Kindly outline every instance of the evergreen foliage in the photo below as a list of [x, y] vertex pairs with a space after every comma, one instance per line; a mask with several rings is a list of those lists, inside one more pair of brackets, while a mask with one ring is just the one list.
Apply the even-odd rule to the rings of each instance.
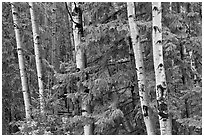
[[[135, 70], [132, 66], [129, 38], [130, 37], [126, 3], [119, 2], [115, 3], [111, 2], [84, 2], [80, 3], [83, 13], [84, 19], [84, 36], [83, 41], [80, 45], [86, 53], [87, 61], [87, 68], [77, 72], [76, 64], [73, 59], [72, 54], [68, 51], [74, 51], [74, 45], [68, 45], [70, 39], [66, 36], [69, 35], [68, 23], [67, 12], [64, 3], [57, 3], [57, 31], [56, 35], [60, 52], [60, 68], [57, 73], [51, 64], [52, 20], [52, 9], [53, 3], [35, 3], [38, 9], [36, 13], [39, 26], [41, 53], [43, 61], [43, 78], [45, 94], [44, 97], [46, 116], [46, 121], [41, 122], [42, 118], [39, 110], [39, 98], [36, 68], [29, 10], [28, 3], [24, 2], [17, 3], [20, 17], [21, 40], [23, 44], [23, 50], [26, 70], [28, 77], [29, 90], [31, 94], [32, 114], [33, 119], [26, 124], [25, 118], [23, 98], [20, 85], [20, 77], [18, 65], [18, 61], [11, 9], [10, 3], [2, 2], [2, 113], [2, 134], [39, 135], [45, 134], [50, 135], [78, 135], [83, 134], [83, 125], [94, 122], [95, 126], [94, 131], [94, 135], [120, 135], [147, 134], [145, 128], [137, 88], [137, 80], [135, 80]], [[202, 135], [202, 26], [202, 2], [173, 3], [172, 11], [168, 11], [169, 3], [162, 3], [162, 38], [165, 69], [169, 94], [169, 111], [172, 116], [172, 134], [176, 135], [197, 134]], [[155, 88], [155, 81], [153, 65], [152, 37], [151, 26], [152, 22], [151, 3], [140, 2], [136, 4], [136, 20], [140, 32], [141, 44], [143, 48], [147, 87], [149, 94], [151, 110], [155, 121], [156, 133], [159, 134], [159, 123], [157, 115], [157, 110]], [[86, 116], [82, 116], [81, 101], [92, 104], [93, 113]], [[177, 13], [178, 4], [188, 4], [191, 10], [184, 13]], [[196, 72], [191, 69], [189, 51], [193, 51], [193, 56], [195, 60]], [[186, 46], [187, 53], [183, 61], [181, 58], [181, 44]], [[193, 76], [196, 73], [198, 84], [195, 85]], [[187, 79], [186, 84], [182, 83], [182, 75]], [[76, 88], [83, 85], [84, 89], [79, 90]], [[45, 26], [45, 16], [48, 20], [48, 24]], [[13, 129], [16, 124], [20, 129]], [[45, 8], [47, 8], [47, 15], [45, 15]], [[181, 74], [183, 67], [185, 73]], [[136, 94], [136, 98], [132, 97]]]

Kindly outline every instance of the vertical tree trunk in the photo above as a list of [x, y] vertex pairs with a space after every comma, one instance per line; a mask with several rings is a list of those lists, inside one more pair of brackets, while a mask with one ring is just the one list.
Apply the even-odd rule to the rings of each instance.
[[[68, 60], [69, 60], [73, 61], [75, 57], [73, 54], [73, 51], [74, 47], [73, 49], [74, 44], [72, 34], [73, 36], [72, 25], [72, 24], [70, 20], [70, 16], [67, 14], [69, 13], [65, 14], [66, 18], [65, 19], [67, 23], [68, 34], [67, 38], [68, 36], [68, 47], [67, 45], [69, 53], [68, 54]], [[71, 11], [70, 8], [70, 3], [66, 2], [65, 5], [67, 12]]]
[[[71, 23], [70, 22], [70, 26], [71, 34], [70, 32], [71, 38], [71, 42], [73, 44], [71, 45], [75, 47], [74, 36], [73, 29], [73, 25], [75, 24]], [[73, 53], [73, 62], [77, 63], [76, 62], [76, 56], [74, 51], [72, 49]], [[70, 5], [68, 7], [70, 12], [72, 9], [72, 4], [71, 2], [67, 5]]]
[[59, 65], [60, 67], [59, 60], [59, 47], [57, 43], [57, 34], [56, 36], [57, 28], [56, 24], [57, 22], [57, 11], [56, 2], [53, 2], [52, 15], [52, 65], [53, 65], [55, 70], [57, 71], [55, 72], [59, 72]]
[[[48, 30], [48, 24], [49, 26], [48, 17], [48, 4], [46, 1], [44, 4], [44, 21], [45, 29], [46, 33]], [[45, 47], [44, 51], [45, 50], [43, 53], [44, 53], [43, 57], [44, 55], [44, 58], [48, 60], [49, 54], [48, 50], [49, 51], [48, 45], [49, 41], [49, 39], [46, 35], [46, 38], [43, 42], [43, 43]]]
[[[76, 65], [79, 70], [84, 70], [82, 69], [86, 68], [86, 59], [85, 52], [80, 45], [81, 41], [82, 43], [82, 38], [84, 37], [83, 32], [82, 15], [82, 11], [79, 5], [79, 3], [73, 3], [72, 8], [72, 14], [74, 22], [73, 23], [73, 31], [74, 37], [75, 51], [76, 61]], [[84, 134], [87, 135], [93, 135], [94, 130], [94, 126], [93, 124], [89, 124], [84, 126]], [[82, 112], [82, 116], [83, 114], [84, 116], [90, 113], [91, 113], [91, 108], [90, 104], [84, 104], [84, 102], [82, 102], [82, 110], [85, 110], [85, 112]]]
[[[169, 118], [167, 122], [167, 134], [170, 135], [172, 134], [172, 116], [173, 115], [169, 114]], [[170, 13], [172, 13], [172, 9], [173, 5], [171, 1], [169, 4], [169, 9]], [[171, 65], [172, 66], [172, 70], [173, 70], [174, 64], [174, 58], [172, 58]], [[168, 106], [168, 112], [169, 110], [169, 105], [170, 103], [169, 98], [167, 102]], [[172, 78], [172, 80], [173, 80], [173, 79]]]
[[20, 73], [22, 88], [24, 101], [25, 107], [26, 118], [27, 120], [31, 119], [31, 105], [30, 107], [31, 102], [29, 98], [29, 90], [28, 86], [27, 75], [25, 71], [24, 61], [22, 47], [22, 43], [20, 37], [20, 32], [19, 28], [20, 30], [18, 15], [19, 17], [15, 3], [11, 3], [12, 9], [12, 11], [14, 26], [15, 33], [17, 45], [18, 58]]
[[169, 9], [170, 12], [172, 12], [172, 2], [170, 2]]
[[48, 3], [46, 2], [45, 1], [44, 6], [45, 12], [44, 10], [45, 13], [45, 17], [44, 15], [45, 19], [44, 17], [44, 23], [47, 28], [48, 24]]
[[29, 2], [30, 11], [31, 17], [32, 28], [33, 36], [34, 46], [35, 56], [37, 72], [38, 80], [39, 91], [40, 105], [40, 110], [43, 117], [45, 116], [45, 112], [44, 107], [45, 107], [44, 98], [44, 87], [43, 83], [42, 68], [42, 59], [40, 53], [40, 38], [38, 30], [37, 20], [36, 18], [34, 5], [36, 5], [32, 2]]
[[153, 52], [154, 68], [155, 72], [156, 84], [156, 95], [157, 101], [158, 111], [160, 126], [161, 135], [163, 135], [172, 134], [168, 132], [168, 127], [167, 121], [169, 120], [168, 107], [168, 96], [166, 79], [164, 67], [163, 58], [162, 39], [162, 26], [161, 21], [162, 13], [161, 6], [161, 2], [153, 2], [152, 5], [152, 9], [153, 23], [152, 28], [153, 28], [152, 32]]
[[135, 19], [135, 10], [134, 3], [132, 2], [128, 2], [127, 5], [128, 15], [128, 19], [130, 28], [130, 32], [132, 40], [132, 42], [135, 58], [136, 67], [138, 80], [139, 93], [141, 104], [142, 111], [144, 120], [146, 127], [148, 135], [154, 135], [155, 133], [153, 125], [151, 118], [151, 116], [149, 106], [149, 101], [147, 92], [145, 88], [146, 84], [144, 69], [143, 57], [140, 45], [139, 34], [137, 26]]
[[191, 69], [193, 73], [193, 76], [194, 86], [197, 86], [198, 84], [197, 72], [195, 64], [195, 60], [193, 55], [193, 51], [191, 51], [189, 52], [190, 58]]

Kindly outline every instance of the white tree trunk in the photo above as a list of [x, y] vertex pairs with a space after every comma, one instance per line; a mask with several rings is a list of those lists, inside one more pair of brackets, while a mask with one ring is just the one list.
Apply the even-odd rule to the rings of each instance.
[[198, 81], [197, 78], [198, 80], [197, 76], [197, 72], [195, 64], [195, 59], [194, 58], [193, 51], [189, 51], [190, 61], [191, 69], [193, 73], [194, 86], [196, 87], [198, 85]]
[[[82, 14], [79, 12], [82, 12], [79, 6], [79, 3], [77, 2], [74, 4], [73, 2], [72, 7], [72, 11], [75, 15], [72, 16], [75, 23], [73, 23], [73, 29], [74, 41], [75, 49], [76, 65], [78, 69], [83, 70], [85, 67], [86, 69], [86, 59], [84, 51], [80, 46], [80, 44], [82, 41], [83, 33], [82, 18]], [[84, 135], [93, 135], [93, 124], [89, 124], [84, 126]], [[84, 104], [82, 101], [82, 110], [84, 110], [87, 112], [82, 112], [83, 117], [84, 116], [90, 113], [91, 113], [91, 106], [88, 104]], [[77, 23], [81, 26], [77, 26], [76, 24]], [[78, 10], [75, 9], [77, 6]]]
[[15, 3], [12, 2], [11, 4], [12, 10], [13, 20], [14, 24], [15, 36], [16, 36], [17, 48], [18, 57], [20, 73], [22, 88], [24, 101], [26, 117], [27, 120], [31, 119], [31, 102], [29, 98], [29, 90], [28, 86], [27, 75], [25, 71], [24, 61], [22, 47], [22, 43], [20, 37], [20, 32], [19, 28], [20, 29], [18, 17], [19, 15], [16, 8]]
[[168, 109], [168, 94], [167, 89], [166, 78], [165, 73], [163, 60], [162, 33], [161, 15], [162, 10], [161, 9], [161, 2], [153, 2], [152, 5], [152, 16], [153, 22], [152, 29], [153, 27], [152, 33], [153, 51], [154, 66], [156, 82], [156, 95], [157, 101], [158, 111], [160, 126], [161, 135], [165, 135], [170, 134], [168, 131], [168, 126], [167, 122], [169, 118]]
[[144, 121], [146, 126], [148, 136], [149, 135], [153, 135], [155, 134], [150, 112], [149, 104], [149, 100], [146, 88], [146, 83], [144, 67], [142, 51], [142, 49], [140, 45], [140, 41], [139, 34], [136, 22], [135, 10], [134, 3], [132, 2], [128, 2], [127, 5], [128, 14], [128, 18], [130, 29], [130, 31], [132, 42], [134, 52], [136, 68], [137, 72], [138, 82], [139, 92], [140, 98]]
[[169, 9], [171, 13], [172, 11], [172, 2], [170, 2]]
[[39, 91], [40, 105], [40, 110], [43, 117], [45, 115], [45, 111], [44, 109], [45, 105], [44, 100], [44, 88], [42, 76], [42, 59], [40, 53], [40, 37], [38, 31], [37, 19], [36, 18], [34, 4], [33, 2], [29, 2], [31, 18], [32, 28], [33, 36], [34, 46], [35, 56], [37, 72], [38, 80]]
[[59, 72], [59, 65], [60, 67], [59, 60], [59, 45], [57, 43], [57, 34], [56, 36], [57, 28], [56, 24], [57, 22], [57, 11], [56, 2], [53, 2], [52, 15], [52, 65], [53, 65], [55, 70], [58, 72]]

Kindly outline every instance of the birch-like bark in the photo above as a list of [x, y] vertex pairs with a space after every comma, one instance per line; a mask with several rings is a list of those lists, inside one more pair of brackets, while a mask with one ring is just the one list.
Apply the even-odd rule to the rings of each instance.
[[128, 18], [130, 29], [130, 33], [132, 41], [133, 48], [135, 57], [136, 68], [137, 72], [138, 84], [139, 89], [139, 93], [141, 105], [144, 120], [146, 127], [148, 136], [149, 135], [153, 135], [155, 134], [154, 127], [152, 122], [150, 110], [149, 105], [149, 100], [146, 88], [146, 84], [144, 67], [142, 51], [142, 49], [140, 45], [140, 40], [139, 33], [136, 22], [135, 10], [134, 3], [132, 2], [128, 2], [127, 5], [128, 14]]
[[60, 68], [59, 59], [59, 47], [57, 43], [57, 34], [56, 36], [57, 28], [56, 24], [57, 22], [57, 14], [56, 9], [57, 11], [56, 2], [53, 2], [52, 15], [52, 65], [53, 65], [55, 70], [57, 71], [55, 72], [59, 72], [59, 66]]
[[[85, 67], [86, 69], [86, 59], [84, 50], [80, 46], [81, 41], [82, 43], [83, 33], [82, 15], [82, 11], [80, 7], [78, 2], [72, 4], [72, 16], [74, 21], [73, 23], [73, 27], [74, 43], [75, 47], [76, 65], [78, 69], [83, 70]], [[84, 126], [84, 135], [93, 135], [94, 129], [94, 124], [88, 124]], [[84, 104], [82, 101], [82, 110], [85, 110], [85, 112], [82, 112], [82, 115], [85, 116], [91, 113], [91, 106], [88, 104]]]
[[43, 117], [45, 116], [45, 112], [44, 108], [45, 110], [44, 95], [44, 88], [42, 76], [42, 59], [40, 53], [40, 41], [39, 41], [40, 39], [38, 27], [37, 21], [35, 13], [35, 4], [33, 2], [29, 2], [30, 12], [31, 16], [32, 30], [33, 34], [34, 48], [36, 64], [38, 80], [39, 92], [40, 106], [40, 110]]
[[161, 2], [152, 2], [152, 20], [153, 18], [152, 33], [153, 51], [154, 68], [155, 72], [156, 86], [156, 90], [157, 106], [160, 125], [160, 129], [161, 135], [163, 135], [172, 134], [168, 132], [168, 122], [169, 118], [168, 109], [168, 96], [166, 79], [164, 66], [163, 59], [162, 35], [162, 31], [161, 16], [162, 18]]
[[172, 12], [172, 2], [170, 2], [169, 9], [170, 12]]
[[198, 81], [197, 78], [198, 80], [197, 76], [197, 72], [196, 68], [195, 61], [193, 53], [193, 51], [190, 51], [189, 53], [190, 57], [190, 61], [191, 69], [193, 73], [194, 86], [196, 87], [198, 85]]
[[28, 120], [32, 119], [31, 118], [31, 102], [29, 98], [29, 91], [27, 77], [26, 70], [25, 70], [23, 54], [22, 47], [22, 43], [20, 37], [20, 33], [19, 18], [18, 20], [19, 15], [17, 9], [15, 5], [16, 4], [12, 2], [11, 5], [13, 18], [15, 34], [16, 38], [17, 46], [18, 59], [19, 65], [20, 73], [22, 88], [23, 95], [25, 108], [26, 118]]

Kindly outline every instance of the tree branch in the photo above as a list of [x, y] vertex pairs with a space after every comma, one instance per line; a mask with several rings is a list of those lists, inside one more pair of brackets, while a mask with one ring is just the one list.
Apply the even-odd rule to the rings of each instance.
[[[72, 22], [76, 24], [78, 24], [78, 23], [74, 21], [72, 16], [68, 8], [67, 2], [65, 2], [65, 6], [68, 13]], [[74, 1], [75, 6], [76, 8], [76, 3]]]

